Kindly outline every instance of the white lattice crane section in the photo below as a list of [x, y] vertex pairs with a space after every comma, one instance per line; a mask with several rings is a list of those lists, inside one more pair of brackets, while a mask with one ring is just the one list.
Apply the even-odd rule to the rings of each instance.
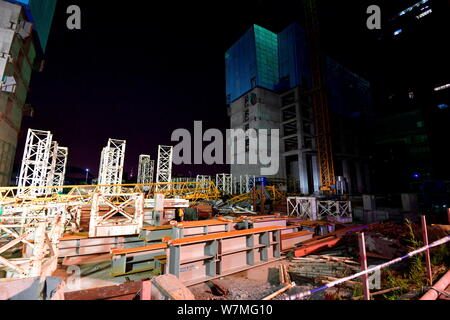
[[119, 186], [122, 182], [123, 171], [125, 154], [126, 142], [125, 140], [109, 139], [107, 146], [103, 148], [101, 156], [100, 166], [99, 173], [99, 185], [102, 185], [101, 192], [108, 194], [115, 193], [120, 193]]
[[[63, 186], [64, 184], [66, 170], [68, 154], [68, 148], [64, 147], [58, 147], [56, 150], [56, 156], [54, 169], [52, 186]], [[62, 188], [58, 188], [57, 190], [58, 192], [62, 192]]]
[[[159, 145], [158, 148], [157, 172], [156, 177], [156, 183], [171, 183], [172, 165], [173, 146], [167, 146]], [[170, 188], [170, 184], [166, 186], [158, 186], [156, 191], [166, 190]]]
[[19, 186], [18, 194], [22, 196], [29, 195], [37, 195], [45, 193], [45, 191], [41, 189], [27, 189], [27, 187], [43, 187], [48, 186], [49, 161], [52, 144], [52, 135], [50, 131], [45, 131], [29, 129], [27, 135], [24, 153], [23, 156], [19, 178], [18, 186]]
[[233, 193], [233, 179], [232, 174], [217, 174], [216, 177], [216, 186], [218, 190], [223, 192], [225, 194], [229, 194], [229, 195]]
[[146, 184], [151, 183], [151, 164], [150, 155], [140, 155], [139, 158], [138, 172], [137, 181], [138, 184]]

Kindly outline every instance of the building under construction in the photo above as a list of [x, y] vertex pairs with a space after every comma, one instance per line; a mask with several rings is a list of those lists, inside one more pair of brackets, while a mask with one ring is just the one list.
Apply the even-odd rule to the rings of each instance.
[[[230, 125], [232, 129], [280, 129], [280, 169], [277, 175], [267, 177], [295, 181], [289, 185], [304, 194], [318, 193], [321, 187], [313, 107], [313, 91], [311, 64], [311, 52], [306, 33], [298, 24], [292, 24], [277, 34], [257, 25], [252, 26], [225, 54], [226, 66], [227, 101], [229, 105]], [[354, 136], [355, 128], [363, 128], [371, 125], [371, 114], [373, 105], [369, 83], [329, 57], [325, 57], [324, 68], [325, 88], [333, 121], [331, 134], [334, 153], [335, 175], [340, 176], [346, 192], [353, 193], [370, 192], [370, 179], [368, 167], [368, 146], [372, 142], [362, 135]], [[235, 175], [249, 174], [259, 175], [260, 165], [247, 165], [231, 165], [231, 173]], [[247, 156], [249, 144], [247, 139]]]

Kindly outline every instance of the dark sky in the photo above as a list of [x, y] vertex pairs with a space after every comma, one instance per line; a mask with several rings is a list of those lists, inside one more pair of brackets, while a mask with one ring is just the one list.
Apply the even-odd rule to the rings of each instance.
[[[125, 161], [126, 171], [136, 173], [139, 154], [149, 154], [156, 160], [158, 144], [169, 144], [172, 131], [177, 128], [192, 129], [194, 120], [203, 120], [204, 128], [226, 129], [229, 124], [225, 102], [224, 53], [254, 22], [277, 33], [293, 22], [302, 22], [302, 6], [299, 0], [265, 1], [261, 0], [221, 1], [144, 1], [119, 2], [115, 1], [59, 0], [46, 55], [45, 72], [33, 74], [29, 102], [35, 107], [35, 117], [24, 120], [21, 141], [18, 146], [17, 159], [21, 158], [23, 150], [23, 139], [28, 128], [50, 130], [60, 145], [69, 147], [69, 166], [88, 168], [97, 173], [101, 150], [110, 138], [128, 140]], [[366, 29], [366, 9], [369, 4], [379, 4], [388, 11], [396, 10], [389, 1], [322, 1], [321, 24], [324, 49], [339, 61], [373, 81], [383, 77], [378, 66], [385, 64], [374, 33]], [[82, 11], [82, 29], [69, 31], [66, 27], [66, 7], [71, 4], [79, 4]], [[174, 168], [175, 173], [205, 174], [226, 171], [226, 167], [191, 166]], [[395, 3], [401, 10], [401, 0]]]

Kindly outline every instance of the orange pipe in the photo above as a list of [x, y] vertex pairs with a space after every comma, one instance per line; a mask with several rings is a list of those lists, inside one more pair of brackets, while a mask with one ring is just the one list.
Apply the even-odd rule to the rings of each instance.
[[[443, 293], [450, 284], [450, 270], [431, 288], [434, 288], [439, 291], [443, 291]], [[431, 289], [420, 298], [420, 300], [436, 300], [439, 298], [440, 294], [436, 291], [432, 289]]]

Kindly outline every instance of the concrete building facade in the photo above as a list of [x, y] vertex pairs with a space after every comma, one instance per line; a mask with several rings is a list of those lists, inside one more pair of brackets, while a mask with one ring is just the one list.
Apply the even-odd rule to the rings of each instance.
[[[9, 185], [19, 135], [23, 115], [32, 115], [32, 109], [26, 103], [32, 71], [37, 68], [35, 63], [38, 55], [43, 53], [47, 40], [53, 14], [57, 1], [23, 1], [0, 1], [0, 186]], [[32, 32], [37, 25], [41, 27], [39, 31]], [[33, 19], [32, 12], [39, 13]], [[51, 21], [43, 21], [49, 17]]]

